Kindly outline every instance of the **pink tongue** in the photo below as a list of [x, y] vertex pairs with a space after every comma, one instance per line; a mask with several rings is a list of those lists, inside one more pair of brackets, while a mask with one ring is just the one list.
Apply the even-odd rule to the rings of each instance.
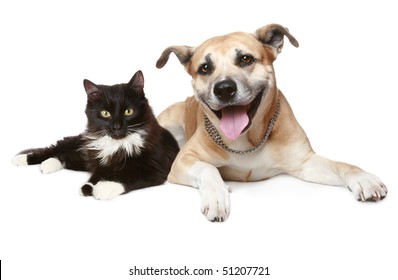
[[222, 109], [222, 114], [220, 126], [221, 129], [225, 135], [227, 137], [232, 140], [235, 140], [241, 133], [247, 125], [249, 121], [249, 118], [246, 113], [246, 106], [230, 106]]

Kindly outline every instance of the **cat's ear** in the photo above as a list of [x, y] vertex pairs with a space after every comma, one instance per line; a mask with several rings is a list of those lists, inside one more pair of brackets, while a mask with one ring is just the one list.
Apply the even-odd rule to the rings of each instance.
[[129, 88], [130, 88], [136, 92], [139, 93], [143, 93], [144, 83], [144, 79], [142, 71], [141, 72], [140, 70], [136, 72], [128, 84]]
[[83, 84], [89, 100], [98, 100], [100, 97], [100, 91], [97, 85], [90, 81], [86, 79], [84, 79]]

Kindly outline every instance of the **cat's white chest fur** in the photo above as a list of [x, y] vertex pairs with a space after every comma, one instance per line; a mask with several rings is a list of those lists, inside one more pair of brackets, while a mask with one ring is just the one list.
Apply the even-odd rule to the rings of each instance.
[[146, 132], [143, 130], [137, 130], [137, 131], [127, 136], [122, 139], [114, 139], [109, 136], [104, 136], [93, 139], [89, 136], [88, 138], [92, 140], [87, 144], [86, 149], [93, 150], [97, 151], [97, 158], [100, 159], [100, 163], [104, 165], [108, 163], [109, 159], [117, 152], [121, 149], [129, 156], [139, 155], [145, 143], [145, 138]]

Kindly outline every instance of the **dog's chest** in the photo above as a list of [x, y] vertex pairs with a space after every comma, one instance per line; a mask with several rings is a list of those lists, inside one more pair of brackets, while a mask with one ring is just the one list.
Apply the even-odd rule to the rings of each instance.
[[218, 168], [224, 180], [239, 181], [257, 181], [266, 179], [277, 175], [281, 173], [281, 169], [277, 168], [273, 158], [267, 150], [266, 148], [261, 151], [252, 154], [246, 155], [231, 154], [230, 160], [225, 166]]

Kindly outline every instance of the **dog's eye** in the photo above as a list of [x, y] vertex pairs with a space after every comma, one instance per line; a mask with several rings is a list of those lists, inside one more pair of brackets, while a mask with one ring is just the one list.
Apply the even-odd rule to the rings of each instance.
[[254, 62], [254, 58], [252, 56], [248, 55], [242, 55], [239, 60], [239, 63], [241, 67], [247, 66], [253, 63]]
[[199, 68], [198, 73], [202, 75], [207, 75], [211, 73], [212, 72], [212, 68], [210, 64], [206, 63], [202, 64]]

